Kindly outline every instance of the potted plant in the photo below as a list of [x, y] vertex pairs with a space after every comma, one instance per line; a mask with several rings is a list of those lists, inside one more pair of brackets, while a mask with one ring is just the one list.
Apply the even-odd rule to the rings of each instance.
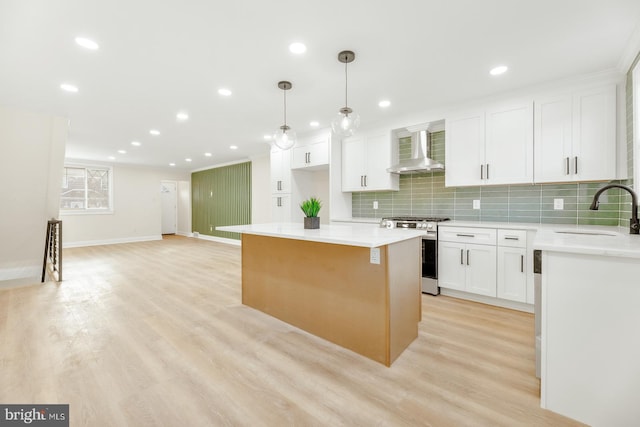
[[312, 197], [307, 200], [303, 201], [300, 205], [301, 210], [305, 213], [304, 224], [304, 229], [318, 229], [320, 226], [320, 219], [318, 215], [322, 205], [321, 201], [318, 198]]

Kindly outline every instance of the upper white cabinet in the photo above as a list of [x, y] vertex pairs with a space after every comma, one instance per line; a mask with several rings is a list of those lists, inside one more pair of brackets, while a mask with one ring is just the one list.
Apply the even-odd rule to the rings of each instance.
[[271, 178], [270, 187], [272, 193], [291, 193], [291, 152], [288, 150], [281, 150], [275, 147], [271, 149], [270, 160], [270, 174]]
[[615, 85], [607, 85], [588, 90], [578, 91], [573, 93], [536, 99], [535, 106], [535, 183], [553, 182], [586, 181], [608, 180], [616, 178], [616, 90]]
[[533, 183], [533, 102], [528, 100], [494, 105], [478, 111], [451, 116], [445, 120], [446, 137], [445, 148], [446, 165], [445, 174], [445, 186], [465, 186]]
[[291, 169], [305, 169], [314, 170], [316, 169], [327, 168], [329, 164], [329, 138], [324, 136], [300, 145], [293, 148]]
[[394, 143], [389, 130], [381, 133], [361, 134], [342, 140], [342, 191], [347, 192], [399, 190], [399, 175], [389, 173], [385, 170], [397, 162], [397, 148]]

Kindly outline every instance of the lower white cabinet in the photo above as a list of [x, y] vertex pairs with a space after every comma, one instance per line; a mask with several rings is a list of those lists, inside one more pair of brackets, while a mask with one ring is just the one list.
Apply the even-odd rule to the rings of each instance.
[[438, 283], [440, 287], [449, 288], [482, 295], [496, 297], [496, 245], [469, 244], [450, 242], [439, 242], [439, 257], [441, 261], [439, 265]]
[[528, 268], [529, 260], [527, 246], [527, 231], [506, 229], [447, 226], [439, 226], [438, 261], [438, 285], [443, 288], [523, 303], [532, 303], [528, 297], [530, 273]]
[[498, 230], [497, 271], [497, 297], [508, 300], [522, 302], [527, 302], [527, 237], [526, 231], [520, 230]]
[[438, 259], [439, 257], [438, 282], [440, 287], [458, 290], [470, 293], [494, 297], [496, 296], [496, 229], [441, 226], [438, 232], [439, 238]]
[[272, 197], [272, 222], [291, 222], [291, 194], [273, 194]]

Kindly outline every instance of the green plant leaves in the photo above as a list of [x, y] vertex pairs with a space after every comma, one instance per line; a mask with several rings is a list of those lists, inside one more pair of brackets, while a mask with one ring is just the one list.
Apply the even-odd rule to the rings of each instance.
[[312, 197], [307, 200], [303, 201], [300, 205], [300, 207], [304, 214], [308, 217], [317, 217], [322, 205], [321, 201], [317, 197]]

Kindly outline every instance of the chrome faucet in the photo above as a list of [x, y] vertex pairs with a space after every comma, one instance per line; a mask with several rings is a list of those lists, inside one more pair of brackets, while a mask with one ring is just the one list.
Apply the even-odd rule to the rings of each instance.
[[640, 234], [640, 225], [638, 217], [638, 208], [637, 197], [634, 191], [629, 187], [624, 185], [618, 184], [608, 184], [598, 190], [595, 194], [591, 205], [589, 209], [592, 210], [598, 210], [599, 204], [599, 198], [602, 193], [607, 190], [611, 188], [619, 188], [625, 190], [630, 193], [632, 200], [632, 205], [631, 209], [632, 217], [630, 220], [630, 234]]

